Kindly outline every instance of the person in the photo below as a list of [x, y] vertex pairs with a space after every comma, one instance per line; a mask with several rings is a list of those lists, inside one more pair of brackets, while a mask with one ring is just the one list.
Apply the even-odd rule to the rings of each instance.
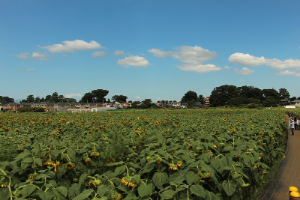
[[292, 137], [294, 135], [294, 131], [295, 125], [293, 117], [291, 117], [289, 122], [289, 126], [292, 132]]
[[297, 119], [297, 123], [296, 121], [297, 126], [297, 130], [300, 130], [300, 121], [298, 117]]

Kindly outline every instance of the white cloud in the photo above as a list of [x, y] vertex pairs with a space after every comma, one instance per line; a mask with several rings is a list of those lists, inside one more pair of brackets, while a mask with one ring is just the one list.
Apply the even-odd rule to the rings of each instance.
[[199, 73], [204, 73], [208, 72], [217, 71], [221, 70], [221, 68], [216, 66], [212, 64], [207, 64], [203, 65], [203, 64], [194, 65], [190, 64], [186, 64], [186, 65], [177, 66], [180, 70], [187, 71], [191, 71]]
[[245, 80], [240, 80], [240, 82], [245, 82]]
[[234, 53], [229, 57], [229, 61], [239, 65], [250, 66], [255, 66], [265, 64], [266, 59], [263, 57], [256, 57], [249, 54], [238, 53]]
[[156, 99], [158, 100], [162, 99], [158, 97]]
[[231, 70], [229, 69], [233, 69], [232, 68], [228, 66], [224, 66], [224, 69]]
[[125, 52], [123, 51], [118, 50], [113, 53], [118, 56], [125, 55]]
[[126, 57], [123, 59], [118, 60], [117, 63], [118, 64], [124, 67], [132, 66], [135, 67], [145, 67], [150, 64], [149, 63], [148, 60], [147, 61], [144, 57], [136, 56], [131, 56], [133, 55]]
[[90, 50], [97, 49], [101, 48], [101, 45], [95, 41], [88, 42], [81, 40], [75, 40], [73, 41], [65, 41], [61, 42], [64, 44], [57, 44], [49, 45], [42, 48], [46, 48], [49, 51], [53, 53], [73, 52], [74, 52], [77, 50]]
[[175, 50], [180, 50], [178, 51], [169, 51], [169, 52], [158, 50], [160, 49], [152, 49], [148, 50], [148, 52], [152, 53], [157, 57], [165, 57], [169, 56], [182, 62], [192, 64], [199, 64], [212, 59], [216, 58], [219, 55], [215, 52], [212, 52], [208, 50], [198, 46], [193, 47], [191, 46], [183, 46], [175, 48]]
[[295, 68], [300, 69], [300, 60], [296, 59], [297, 60], [292, 59], [288, 59], [284, 61], [282, 61], [278, 59], [267, 59], [266, 64], [267, 65], [273, 68], [278, 69]]
[[106, 56], [106, 52], [102, 51], [94, 51], [96, 52], [92, 53], [92, 57], [105, 57]]
[[239, 70], [235, 69], [235, 72], [238, 74], [245, 75], [249, 75], [255, 72], [255, 71], [250, 69], [246, 67], [242, 68], [239, 72]]
[[14, 55], [20, 59], [30, 59], [30, 57], [28, 57], [29, 53], [20, 53], [20, 55]]
[[295, 76], [300, 77], [300, 73], [291, 71], [290, 70], [286, 70], [284, 71], [283, 71], [277, 74], [279, 76]]
[[229, 57], [229, 61], [239, 65], [250, 66], [266, 65], [275, 69], [280, 69], [295, 68], [299, 70], [300, 70], [300, 60], [298, 59], [289, 59], [282, 61], [278, 59], [267, 59], [263, 57], [256, 57], [249, 54], [238, 53], [234, 53]]
[[173, 55], [172, 54], [172, 52], [168, 52], [162, 51], [158, 49], [152, 49], [148, 50], [148, 52], [153, 53], [155, 57], [165, 57]]
[[69, 55], [64, 54], [60, 54], [64, 57], [67, 57]]
[[47, 58], [45, 53], [33, 52], [32, 54], [32, 58], [40, 60], [48, 60], [48, 58]]
[[34, 71], [36, 69], [33, 68], [29, 68], [26, 70], [30, 71]]
[[181, 51], [173, 53], [172, 56], [175, 59], [177, 59], [182, 62], [193, 64], [197, 64], [213, 59], [217, 57], [219, 55], [215, 52], [212, 52], [206, 49], [204, 49], [198, 46], [193, 47], [187, 46], [181, 46], [183, 47], [178, 47], [175, 49], [181, 50]]
[[133, 98], [137, 99], [141, 99], [141, 97], [140, 96], [136, 96]]
[[79, 93], [74, 93], [76, 94], [66, 94], [65, 97], [68, 98], [81, 97], [83, 96]]

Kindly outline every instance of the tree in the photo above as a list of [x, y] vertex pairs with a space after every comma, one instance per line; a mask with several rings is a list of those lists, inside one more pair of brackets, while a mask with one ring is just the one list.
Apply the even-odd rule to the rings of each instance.
[[263, 102], [263, 106], [268, 107], [272, 107], [270, 106], [274, 107], [277, 107], [278, 102], [277, 98], [276, 100], [273, 96], [270, 96], [266, 97], [266, 98]]
[[28, 103], [33, 103], [35, 99], [34, 100], [34, 95], [28, 95], [27, 100]]
[[244, 97], [247, 98], [261, 99], [262, 95], [261, 89], [253, 87], [254, 86], [242, 86], [237, 88], [238, 92], [238, 96]]
[[7, 103], [13, 103], [14, 101], [14, 99], [6, 96], [0, 96], [0, 102]]
[[108, 97], [107, 103], [111, 103], [110, 97], [109, 99]]
[[59, 95], [58, 98], [59, 101], [62, 102], [64, 101], [65, 97], [63, 95]]
[[233, 98], [238, 97], [238, 90], [236, 86], [232, 85], [222, 85], [222, 86], [214, 88], [215, 89], [211, 92], [210, 99], [210, 104], [215, 107], [216, 106], [222, 106], [226, 105], [229, 100]]
[[126, 102], [127, 98], [127, 96], [121, 95], [114, 95], [112, 98], [113, 101], [117, 102], [122, 103]]
[[52, 96], [51, 95], [47, 95], [45, 99], [46, 102], [52, 102]]
[[93, 94], [89, 92], [90, 93], [87, 93], [84, 95], [80, 101], [80, 102], [85, 103], [89, 102], [93, 102], [94, 98], [94, 95]]
[[142, 103], [141, 107], [144, 108], [150, 108], [152, 104], [152, 100], [150, 99], [145, 99]]
[[140, 103], [140, 101], [134, 101], [132, 104], [133, 109], [134, 108], [138, 108]]
[[289, 91], [288, 93], [287, 89], [283, 88], [280, 88], [279, 91], [280, 99], [283, 99], [288, 100], [290, 96]]
[[36, 103], [40, 103], [41, 101], [40, 97], [38, 96], [36, 97], [34, 102]]
[[52, 101], [56, 102], [55, 103], [59, 101], [58, 93], [56, 92], [54, 92], [51, 97]]
[[190, 105], [198, 100], [198, 97], [196, 92], [192, 91], [188, 91], [182, 98], [181, 101], [184, 102], [188, 103], [188, 105]]
[[45, 102], [45, 98], [43, 96], [40, 100], [40, 102]]
[[280, 98], [280, 94], [274, 89], [263, 89], [262, 92], [262, 101], [265, 101], [267, 97], [273, 97], [278, 102]]
[[290, 98], [290, 101], [292, 101], [296, 100], [296, 97], [294, 96]]
[[199, 95], [198, 101], [203, 105], [204, 105], [204, 99], [205, 99], [203, 95]]
[[106, 101], [104, 97], [110, 92], [108, 90], [98, 89], [97, 90], [93, 90], [91, 93], [95, 99], [95, 102], [104, 102]]

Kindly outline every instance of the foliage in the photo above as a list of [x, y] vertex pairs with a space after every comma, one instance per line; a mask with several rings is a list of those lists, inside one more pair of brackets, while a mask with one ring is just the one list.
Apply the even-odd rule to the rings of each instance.
[[264, 177], [270, 167], [284, 155], [285, 127], [284, 111], [275, 109], [271, 110], [239, 109], [204, 109], [200, 110], [146, 110], [141, 112], [59, 113], [44, 114], [38, 113], [0, 113], [0, 143], [1, 147], [0, 156], [0, 195], [3, 200], [10, 199], [71, 199], [75, 200], [86, 199], [105, 199], [109, 200], [124, 199], [215, 199], [246, 199], [250, 197], [258, 184], [264, 181]]
[[182, 98], [181, 102], [185, 102], [189, 104], [187, 105], [192, 105], [192, 103], [196, 102], [198, 99], [197, 93], [193, 91], [188, 91]]
[[114, 95], [112, 98], [112, 100], [117, 102], [122, 103], [126, 102], [127, 98], [127, 96], [121, 95]]

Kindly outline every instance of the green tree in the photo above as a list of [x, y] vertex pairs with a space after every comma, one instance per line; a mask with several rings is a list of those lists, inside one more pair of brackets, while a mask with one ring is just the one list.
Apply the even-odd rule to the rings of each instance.
[[28, 95], [27, 98], [27, 102], [29, 103], [33, 103], [35, 99], [34, 100], [34, 95]]
[[109, 92], [108, 90], [98, 89], [96, 90], [94, 90], [90, 93], [93, 95], [95, 102], [106, 102], [105, 98], [104, 98]]
[[47, 95], [45, 99], [46, 102], [52, 102], [52, 96], [51, 95]]
[[289, 99], [290, 95], [288, 91], [286, 91], [288, 90], [284, 88], [280, 88], [279, 91], [280, 99], [290, 100]]
[[193, 91], [189, 91], [182, 97], [181, 101], [184, 102], [188, 103], [189, 106], [193, 104], [192, 103], [196, 102], [198, 99], [197, 93]]
[[65, 98], [63, 95], [59, 95], [58, 98], [59, 102], [63, 102]]
[[144, 108], [150, 108], [152, 104], [152, 100], [150, 99], [145, 99], [142, 103], [141, 107]]
[[229, 100], [233, 98], [235, 98], [239, 96], [238, 94], [238, 90], [236, 86], [232, 85], [222, 85], [222, 86], [214, 88], [215, 89], [211, 92], [210, 99], [210, 104], [215, 107], [216, 106], [222, 106], [226, 105]]
[[277, 98], [276, 100], [273, 96], [268, 96], [268, 98], [267, 96], [263, 102], [263, 106], [268, 107], [272, 107], [270, 106], [274, 107], [277, 107], [278, 102]]
[[36, 103], [40, 103], [41, 101], [40, 97], [38, 96], [36, 97], [34, 102]]
[[121, 95], [114, 95], [112, 98], [113, 101], [116, 102], [122, 103], [126, 102], [127, 98], [127, 96]]
[[274, 89], [263, 89], [262, 92], [262, 101], [265, 101], [267, 97], [273, 97], [276, 101], [277, 99], [277, 103], [278, 103], [280, 98], [280, 94]]
[[203, 95], [199, 95], [198, 101], [203, 105], [204, 105], [204, 99], [205, 99]]
[[89, 92], [90, 93], [86, 93], [82, 98], [80, 101], [80, 102], [84, 103], [91, 102], [89, 103], [93, 102], [94, 98], [94, 95], [93, 94]]
[[54, 92], [51, 97], [52, 101], [56, 103], [57, 102], [59, 102], [59, 96], [57, 92]]
[[140, 103], [142, 102], [138, 101], [134, 101], [132, 104], [133, 109], [134, 108], [138, 108]]

